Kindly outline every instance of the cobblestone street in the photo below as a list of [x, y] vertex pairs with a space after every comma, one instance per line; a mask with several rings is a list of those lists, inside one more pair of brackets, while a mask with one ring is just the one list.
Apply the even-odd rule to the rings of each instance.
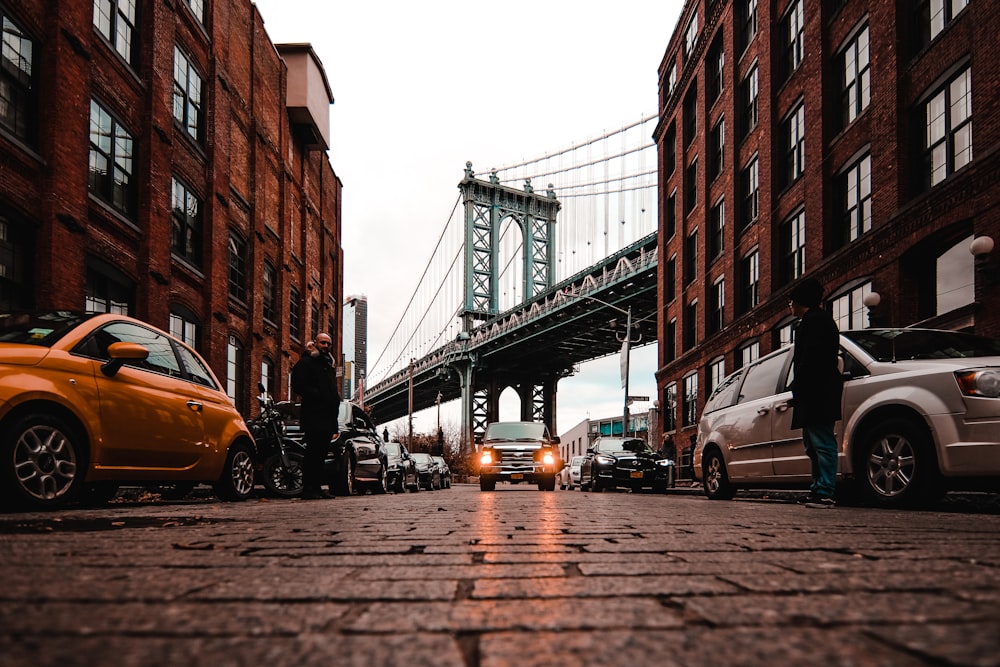
[[314, 501], [257, 499], [231, 505], [204, 498], [180, 502], [118, 502], [104, 509], [0, 515], [0, 565], [3, 569], [0, 614], [0, 650], [4, 665], [436, 665], [470, 667], [509, 665], [1000, 665], [1000, 514], [946, 506], [934, 511], [892, 511], [851, 507], [815, 511], [782, 499], [749, 496], [716, 503], [694, 494], [542, 493], [527, 487], [501, 485], [494, 494], [458, 484], [452, 490]]

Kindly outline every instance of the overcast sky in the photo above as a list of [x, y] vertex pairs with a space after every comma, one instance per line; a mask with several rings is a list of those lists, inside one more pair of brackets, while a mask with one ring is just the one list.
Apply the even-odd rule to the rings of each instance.
[[[336, 103], [331, 107], [330, 160], [343, 185], [344, 294], [368, 297], [368, 364], [373, 363], [386, 344], [453, 208], [466, 161], [471, 161], [477, 173], [567, 147], [657, 112], [657, 70], [683, 5], [683, 0], [624, 0], [596, 3], [573, 0], [495, 0], [365, 1], [256, 0], [273, 43], [311, 43], [324, 66]], [[620, 415], [624, 406], [617, 355], [583, 365], [580, 373], [558, 383], [557, 428], [562, 434], [584, 419]], [[632, 355], [629, 394], [656, 398], [655, 379], [657, 344], [637, 348]], [[415, 430], [431, 433], [436, 426], [436, 410], [416, 415]], [[442, 422], [457, 421], [458, 404], [442, 408]], [[516, 418], [506, 398], [502, 403], [502, 418]], [[639, 403], [632, 411], [649, 408]]]

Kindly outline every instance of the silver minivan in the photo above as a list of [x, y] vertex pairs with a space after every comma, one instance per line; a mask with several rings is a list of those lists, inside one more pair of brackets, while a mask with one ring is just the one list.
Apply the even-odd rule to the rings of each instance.
[[[858, 493], [880, 505], [908, 505], [934, 498], [947, 489], [979, 488], [996, 490], [1000, 484], [1000, 341], [961, 332], [903, 328], [841, 331], [841, 356], [845, 380], [841, 421], [835, 427], [839, 444], [838, 493]], [[807, 487], [811, 480], [811, 465], [803, 446], [801, 429], [791, 429], [792, 347], [784, 347], [729, 375], [712, 393], [701, 416], [694, 453], [694, 471], [709, 499], [731, 499], [739, 488]]]

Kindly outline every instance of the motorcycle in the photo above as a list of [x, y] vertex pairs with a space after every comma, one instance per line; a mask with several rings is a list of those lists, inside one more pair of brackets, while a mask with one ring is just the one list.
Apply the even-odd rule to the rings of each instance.
[[294, 497], [301, 494], [304, 486], [302, 465], [304, 458], [305, 450], [302, 444], [285, 435], [284, 416], [294, 413], [294, 405], [288, 402], [275, 403], [272, 396], [266, 392], [263, 384], [258, 384], [260, 394], [257, 398], [260, 408], [259, 416], [246, 422], [256, 442], [258, 457], [257, 467], [265, 487], [269, 493], [282, 497]]

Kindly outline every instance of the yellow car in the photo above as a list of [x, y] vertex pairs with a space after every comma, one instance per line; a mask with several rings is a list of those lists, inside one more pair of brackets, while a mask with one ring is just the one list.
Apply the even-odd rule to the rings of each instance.
[[217, 495], [224, 500], [245, 500], [253, 491], [255, 454], [253, 439], [244, 421], [203, 359], [192, 349], [169, 334], [122, 314], [42, 313], [0, 313], [0, 502], [3, 508], [47, 509], [60, 506], [82, 495], [98, 500], [112, 496], [121, 482], [211, 483]]

